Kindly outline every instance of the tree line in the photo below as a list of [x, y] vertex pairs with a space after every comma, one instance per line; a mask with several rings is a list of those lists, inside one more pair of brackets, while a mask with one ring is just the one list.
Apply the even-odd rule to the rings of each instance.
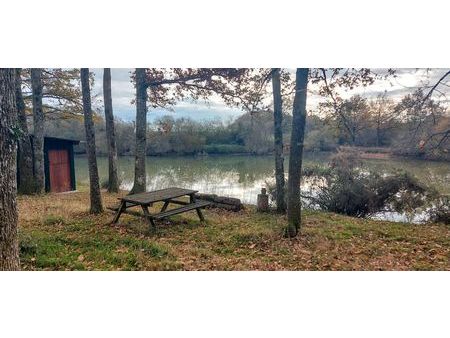
[[[315, 85], [324, 99], [322, 109], [330, 111], [336, 122], [342, 126], [351, 142], [355, 143], [362, 130], [355, 121], [360, 119], [357, 107], [363, 105], [360, 99], [343, 100], [339, 95], [342, 88], [346, 89], [373, 84], [375, 80], [396, 75], [392, 69], [382, 75], [370, 69], [337, 68], [331, 69], [319, 68], [315, 69], [301, 68], [296, 69], [295, 75], [285, 69], [274, 68], [264, 69], [224, 68], [173, 68], [169, 69], [137, 68], [131, 76], [136, 90], [136, 115], [134, 131], [134, 154], [135, 158], [134, 183], [131, 193], [145, 192], [146, 184], [145, 157], [147, 153], [148, 133], [147, 115], [148, 107], [169, 107], [184, 99], [207, 100], [217, 94], [228, 106], [238, 107], [247, 112], [253, 124], [253, 118], [264, 112], [271, 111], [273, 115], [273, 136], [275, 159], [275, 176], [277, 188], [277, 212], [287, 213], [288, 222], [285, 233], [289, 238], [299, 234], [301, 222], [300, 183], [306, 129], [308, 85]], [[84, 121], [84, 127], [89, 166], [90, 188], [90, 212], [101, 213], [103, 209], [98, 177], [96, 137], [91, 91], [93, 78], [87, 67], [80, 70], [60, 70], [34, 69], [28, 70], [0, 69], [0, 88], [1, 110], [0, 141], [2, 172], [6, 172], [0, 180], [0, 192], [4, 198], [2, 202], [0, 254], [0, 269], [18, 269], [16, 186], [16, 149], [19, 144], [19, 160], [32, 165], [32, 170], [19, 164], [20, 178], [29, 180], [30, 184], [22, 193], [44, 193], [43, 146], [46, 114], [69, 114]], [[111, 78], [109, 69], [105, 69], [103, 77], [103, 93], [105, 105], [105, 127], [109, 164], [109, 191], [117, 191], [117, 142], [111, 96]], [[400, 113], [405, 115], [405, 120], [414, 122], [415, 136], [426, 130], [427, 123], [436, 124], [436, 111], [433, 107], [432, 96], [445, 77], [423, 95], [410, 96]], [[436, 149], [447, 143], [450, 130], [445, 123], [419, 141], [419, 147], [426, 148], [431, 144]], [[289, 159], [287, 199], [284, 194], [283, 144], [287, 138], [289, 143]], [[34, 155], [30, 154], [29, 135], [23, 116], [31, 102], [32, 111]], [[285, 135], [283, 124], [283, 111], [290, 111], [291, 120], [290, 137]], [[30, 100], [24, 93], [26, 88], [31, 88]], [[430, 113], [421, 114], [425, 107], [430, 107]]]
[[[438, 160], [450, 160], [449, 145], [450, 139], [444, 140], [438, 148], [432, 142], [423, 147], [422, 140], [426, 140], [431, 134], [450, 125], [450, 119], [444, 105], [431, 99], [429, 107], [420, 110], [423, 120], [420, 132], [415, 132], [417, 121], [406, 116], [411, 115], [411, 108], [406, 109], [410, 100], [416, 101], [414, 97], [423, 97], [423, 90], [407, 95], [397, 103], [383, 94], [371, 99], [356, 95], [351, 97], [343, 102], [346, 121], [351, 127], [350, 131], [343, 126], [342, 117], [311, 110], [307, 116], [304, 145], [304, 149], [309, 152], [334, 151], [341, 146], [373, 147], [375, 152], [379, 148], [387, 148], [398, 155]], [[197, 121], [185, 117], [179, 118], [174, 115], [167, 115], [148, 123], [146, 156], [213, 154], [241, 154], [262, 155], [273, 154], [275, 150], [274, 119], [273, 111], [269, 110], [254, 114], [246, 113], [231, 122], [227, 123], [220, 119]], [[80, 140], [85, 140], [83, 120], [74, 118], [46, 120], [45, 130], [47, 134], [58, 137]], [[134, 135], [135, 123], [114, 119], [117, 156], [134, 156]], [[94, 120], [97, 155], [108, 156], [106, 125], [106, 118], [96, 112]], [[287, 111], [283, 111], [282, 124], [283, 145], [288, 145], [292, 122], [292, 115]], [[76, 153], [86, 154], [85, 143], [76, 147]]]

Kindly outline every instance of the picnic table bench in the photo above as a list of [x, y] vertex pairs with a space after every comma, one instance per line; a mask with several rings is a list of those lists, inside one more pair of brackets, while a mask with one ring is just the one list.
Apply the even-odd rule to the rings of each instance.
[[[112, 223], [117, 223], [122, 213], [143, 216], [154, 228], [155, 226], [154, 220], [159, 220], [178, 214], [193, 210], [195, 209], [201, 221], [204, 221], [204, 217], [202, 213], [201, 209], [211, 204], [210, 202], [201, 200], [196, 200], [195, 194], [199, 191], [182, 188], [173, 187], [149, 192], [130, 195], [118, 199], [121, 201]], [[152, 206], [156, 202], [164, 202], [162, 209], [157, 213], [150, 213], [148, 208]], [[128, 209], [133, 207], [141, 207], [143, 214], [128, 211]], [[171, 204], [183, 205], [180, 207], [168, 210], [167, 207]], [[189, 196], [189, 202], [177, 199], [184, 196]]]

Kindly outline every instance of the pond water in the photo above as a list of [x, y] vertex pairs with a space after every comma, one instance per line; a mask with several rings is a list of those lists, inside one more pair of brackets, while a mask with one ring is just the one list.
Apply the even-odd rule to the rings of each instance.
[[[147, 157], [146, 163], [147, 177], [147, 190], [154, 190], [172, 186], [177, 186], [194, 189], [206, 193], [214, 193], [220, 195], [239, 198], [246, 204], [256, 204], [257, 195], [266, 182], [274, 180], [274, 161], [273, 156], [229, 156], [167, 157]], [[385, 172], [395, 169], [403, 169], [409, 171], [428, 185], [432, 186], [442, 193], [450, 195], [450, 163], [415, 160], [403, 159], [375, 160], [364, 160], [364, 165], [380, 172]], [[132, 187], [134, 175], [134, 157], [120, 157], [118, 165], [120, 177], [122, 181], [122, 189], [128, 190]], [[88, 185], [88, 173], [87, 158], [79, 156], [75, 159], [77, 184]], [[322, 153], [307, 153], [304, 159], [306, 164], [327, 164], [330, 155]], [[98, 161], [100, 181], [107, 180], [108, 172], [108, 162], [106, 157], [99, 157]], [[406, 221], [405, 216], [392, 213], [385, 213], [375, 217], [381, 219], [401, 221]], [[421, 217], [419, 213], [414, 221], [420, 221]], [[286, 172], [288, 167], [288, 161], [286, 158], [285, 165]]]

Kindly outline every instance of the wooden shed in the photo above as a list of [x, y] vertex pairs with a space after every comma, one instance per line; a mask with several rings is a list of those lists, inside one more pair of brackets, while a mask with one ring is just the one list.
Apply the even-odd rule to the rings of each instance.
[[[45, 184], [45, 188], [46, 192], [63, 192], [76, 190], [76, 185], [74, 159], [74, 151], [73, 146], [79, 144], [79, 140], [74, 140], [52, 137], [44, 137], [44, 162]], [[19, 169], [17, 172], [17, 182], [20, 182]], [[31, 144], [33, 144], [34, 135], [30, 135]]]
[[48, 192], [63, 192], [76, 190], [76, 185], [73, 146], [79, 143], [79, 141], [52, 137], [44, 137], [44, 157], [45, 179], [45, 190]]

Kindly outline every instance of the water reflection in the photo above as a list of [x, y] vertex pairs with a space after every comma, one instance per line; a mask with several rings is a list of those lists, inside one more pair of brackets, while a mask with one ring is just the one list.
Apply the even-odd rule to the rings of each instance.
[[[148, 157], [146, 161], [147, 177], [147, 190], [154, 190], [174, 186], [178, 186], [220, 195], [239, 198], [245, 203], [254, 205], [258, 194], [267, 181], [273, 180], [274, 174], [274, 161], [272, 156], [207, 156], [205, 157]], [[450, 194], [450, 163], [397, 159], [395, 160], [366, 160], [363, 165], [380, 172], [385, 172], [395, 169], [403, 169], [409, 171], [427, 184], [433, 186], [442, 193]], [[122, 189], [130, 190], [132, 186], [134, 175], [134, 157], [120, 157], [119, 162], [119, 174], [122, 180]], [[87, 158], [78, 156], [75, 161], [77, 181], [80, 184], [88, 184], [88, 173]], [[305, 164], [324, 164], [328, 162], [330, 156], [326, 154], [306, 154], [305, 159]], [[101, 181], [106, 180], [108, 171], [107, 158], [98, 158], [99, 173]], [[393, 215], [376, 215], [377, 218], [396, 220], [406, 220], [405, 216]], [[306, 182], [302, 189], [307, 190], [311, 189], [310, 183]], [[288, 169], [288, 160], [284, 167]]]

